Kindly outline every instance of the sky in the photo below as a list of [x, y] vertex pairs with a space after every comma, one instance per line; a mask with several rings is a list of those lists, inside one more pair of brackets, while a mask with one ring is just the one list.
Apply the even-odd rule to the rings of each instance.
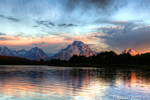
[[103, 51], [112, 50], [120, 54], [124, 49], [130, 48], [135, 50], [141, 53], [150, 52], [150, 17], [149, 19], [150, 13], [150, 0], [0, 0], [0, 46], [6, 46], [12, 49], [21, 50], [19, 49], [24, 49], [28, 50], [36, 46], [43, 49], [47, 53], [57, 53], [60, 49], [64, 48], [69, 44], [70, 44], [74, 41], [81, 41], [90, 46], [94, 51], [99, 52]]

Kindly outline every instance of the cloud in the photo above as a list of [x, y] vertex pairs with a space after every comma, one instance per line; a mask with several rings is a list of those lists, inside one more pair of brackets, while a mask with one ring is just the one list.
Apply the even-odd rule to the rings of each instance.
[[81, 7], [83, 11], [81, 12], [83, 13], [87, 12], [91, 7], [91, 9], [94, 8], [96, 12], [100, 13], [101, 12], [109, 13], [109, 14], [119, 9], [120, 7], [125, 5], [127, 1], [125, 0], [121, 1], [123, 0], [67, 0], [64, 2], [64, 6], [66, 6], [66, 10], [70, 12], [74, 11], [77, 7]]
[[32, 45], [36, 46], [40, 46], [45, 44], [45, 42], [40, 42], [42, 43], [33, 43]]
[[106, 28], [105, 26], [105, 28], [101, 27], [100, 28], [96, 28], [98, 32], [99, 31], [100, 31], [102, 32], [97, 34], [99, 34], [103, 33], [103, 35], [95, 35], [95, 37], [99, 38], [104, 40], [104, 43], [108, 45], [112, 48], [114, 49], [118, 48], [123, 49], [129, 48], [133, 48], [137, 50], [140, 50], [141, 52], [142, 49], [149, 48], [150, 41], [149, 37], [150, 39], [150, 27], [146, 26], [142, 25], [144, 24], [139, 23], [139, 21], [132, 21], [134, 22], [130, 22], [116, 23], [118, 24], [114, 23], [112, 24], [117, 25], [119, 26], [114, 27], [110, 27], [110, 26]]
[[19, 19], [11, 17], [13, 16], [8, 16], [0, 15], [1, 18], [7, 19], [15, 22], [19, 22], [21, 20]]
[[121, 29], [125, 27], [119, 26], [109, 26], [105, 27], [107, 26], [103, 27], [96, 28], [93, 30], [99, 31], [103, 33], [111, 35], [111, 34], [115, 33], [115, 34], [120, 32], [121, 31], [123, 30]]
[[0, 33], [0, 35], [7, 35], [4, 33]]
[[103, 23], [107, 24], [105, 23], [109, 24], [106, 26], [95, 28], [93, 29], [96, 31], [98, 31], [106, 34], [110, 36], [110, 35], [114, 35], [122, 33], [123, 34], [125, 34], [132, 30], [140, 28], [144, 26], [143, 21], [141, 20], [137, 20], [133, 21], [104, 21], [100, 22]]
[[15, 18], [9, 17], [7, 17], [8, 19], [14, 21], [15, 22], [19, 22], [20, 20]]
[[58, 26], [60, 27], [67, 26], [67, 24], [59, 24]]
[[4, 37], [0, 37], [0, 40], [6, 40], [6, 38]]
[[88, 45], [93, 51], [98, 52], [106, 51], [110, 50], [110, 48], [106, 46], [105, 46], [102, 44], [88, 44]]
[[[101, 20], [96, 20], [95, 22], [99, 24], [108, 24], [108, 25], [116, 25], [117, 26], [118, 25], [118, 26], [125, 26], [126, 25], [132, 24], [135, 23], [135, 21], [101, 21]], [[136, 22], [140, 22], [140, 21], [136, 21]], [[142, 21], [141, 21], [142, 22]]]
[[[97, 20], [95, 19], [100, 19], [101, 17], [106, 18], [107, 18], [114, 14], [119, 9], [126, 4], [126, 0], [42, 0], [44, 1], [36, 0], [20, 0], [22, 1], [15, 0], [11, 1], [7, 0], [2, 0], [0, 6], [0, 12], [4, 12], [8, 15], [15, 16], [20, 19], [22, 20], [20, 24], [20, 28], [22, 26], [24, 27], [20, 29], [24, 31], [22, 32], [30, 31], [36, 33], [38, 31], [43, 31], [50, 29], [50, 31], [56, 32], [59, 33], [63, 30], [61, 29], [63, 28], [54, 30], [55, 28], [55, 26], [61, 27], [63, 26], [67, 27], [80, 26], [82, 29], [82, 27], [86, 27], [86, 26], [88, 22], [88, 26], [93, 25], [93, 21]], [[70, 33], [71, 33], [79, 31], [79, 28], [78, 30], [74, 29], [72, 29]], [[16, 18], [11, 17], [9, 17], [9, 20], [18, 21], [14, 19]], [[9, 26], [13, 28], [12, 29], [18, 30], [12, 27], [16, 27], [12, 25], [11, 25]], [[64, 32], [68, 31], [68, 29], [63, 29]], [[65, 25], [57, 25], [59, 24], [67, 24]], [[0, 17], [6, 18], [7, 16], [6, 17], [2, 16]], [[34, 22], [32, 22], [34, 18], [35, 19]], [[52, 29], [49, 28], [54, 28]], [[30, 30], [29, 29], [30, 26]]]
[[[44, 20], [46, 21], [42, 20], [35, 20], [35, 21], [38, 25], [42, 25], [46, 27], [50, 28], [55, 26], [55, 24], [49, 20]], [[39, 27], [37, 26], [32, 26], [35, 27]]]
[[[18, 46], [16, 45], [20, 46], [19, 45], [21, 46], [30, 45], [34, 46], [32, 45], [44, 46], [46, 44], [54, 44], [61, 43], [65, 42], [65, 39], [63, 37], [55, 36], [51, 36], [40, 38], [36, 38], [24, 36], [12, 36], [6, 35], [8, 36], [4, 36], [4, 37], [0, 39], [4, 39], [5, 37], [6, 41], [4, 41], [0, 40], [0, 45], [5, 45], [3, 44], [8, 45], [13, 45], [11, 46], [15, 45]], [[50, 41], [47, 41], [48, 40]]]
[[38, 26], [32, 26], [35, 27], [40, 27]]
[[78, 25], [72, 24], [68, 24], [67, 27], [77, 26]]
[[59, 27], [71, 27], [76, 26], [78, 25], [72, 24], [58, 24]]

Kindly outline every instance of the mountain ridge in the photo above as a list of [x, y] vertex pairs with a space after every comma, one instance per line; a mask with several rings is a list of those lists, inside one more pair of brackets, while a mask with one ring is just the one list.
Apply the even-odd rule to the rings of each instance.
[[[28, 50], [23, 49], [16, 51], [18, 50], [12, 50], [5, 46], [1, 47], [0, 48], [0, 55], [7, 56], [11, 56], [25, 58], [31, 60], [37, 60], [39, 61], [41, 59], [48, 60], [53, 59], [68, 60], [74, 55], [80, 56], [84, 56], [88, 57], [90, 56], [97, 55], [98, 53], [93, 51], [87, 44], [85, 44], [81, 41], [75, 41], [71, 44], [69, 44], [66, 48], [62, 49], [58, 52], [54, 54], [48, 53], [50, 54], [46, 54], [41, 48], [35, 47], [34, 47], [27, 51]], [[139, 55], [141, 54], [136, 51], [132, 49], [126, 49], [120, 54], [124, 54], [128, 53], [132, 55], [132, 56]]]

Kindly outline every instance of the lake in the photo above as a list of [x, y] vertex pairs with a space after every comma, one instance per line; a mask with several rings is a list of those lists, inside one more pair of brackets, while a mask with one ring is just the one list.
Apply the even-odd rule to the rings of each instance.
[[148, 69], [114, 69], [108, 68], [110, 69], [98, 68], [90, 68], [92, 67], [82, 68], [61, 67], [43, 66], [21, 66], [1, 65], [0, 68], [0, 100], [150, 100], [150, 70]]

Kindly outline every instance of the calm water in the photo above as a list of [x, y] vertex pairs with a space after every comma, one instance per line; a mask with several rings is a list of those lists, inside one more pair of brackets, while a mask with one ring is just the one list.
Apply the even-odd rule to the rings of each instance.
[[75, 68], [59, 67], [37, 66], [0, 66], [0, 100], [114, 100], [150, 100], [150, 70], [130, 69], [109, 69], [87, 68]]

